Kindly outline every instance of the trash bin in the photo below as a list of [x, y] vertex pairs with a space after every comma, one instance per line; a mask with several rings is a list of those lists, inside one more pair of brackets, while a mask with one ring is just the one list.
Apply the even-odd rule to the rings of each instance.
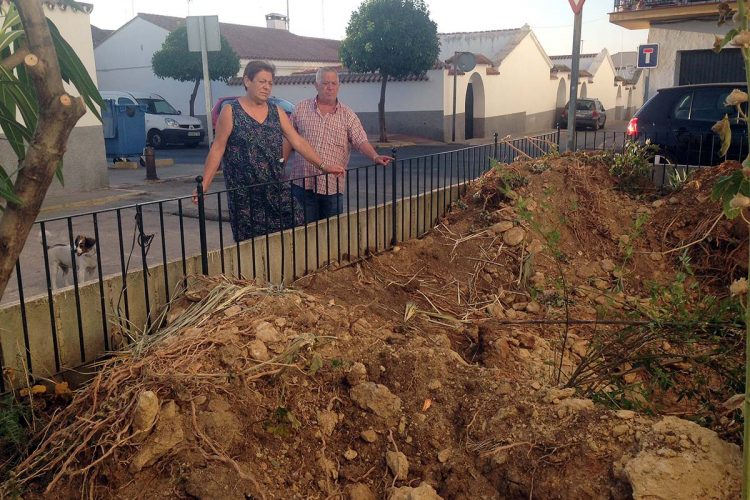
[[146, 144], [145, 123], [145, 107], [134, 105], [120, 105], [110, 100], [106, 100], [102, 111], [102, 115], [106, 155], [115, 161], [129, 157], [140, 157]]

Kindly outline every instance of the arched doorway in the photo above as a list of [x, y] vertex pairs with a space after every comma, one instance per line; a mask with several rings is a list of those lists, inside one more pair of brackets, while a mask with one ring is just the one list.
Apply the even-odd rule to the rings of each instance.
[[464, 135], [465, 139], [470, 139], [474, 138], [474, 100], [473, 83], [468, 83], [465, 99], [465, 133]]
[[623, 101], [622, 92], [622, 86], [618, 84], [617, 91], [616, 99], [615, 118], [616, 120], [620, 120], [624, 119]]
[[465, 104], [465, 138], [468, 139], [481, 137], [485, 136], [484, 124], [485, 112], [485, 102], [484, 87], [482, 79], [479, 73], [475, 72], [471, 77], [467, 89]]
[[556, 123], [552, 125], [554, 126], [560, 122], [565, 105], [567, 101], [567, 84], [565, 78], [560, 78], [557, 91], [556, 102], [556, 112], [555, 119]]
[[584, 98], [588, 97], [587, 96], [587, 83], [585, 82], [583, 82], [581, 86], [579, 97]]

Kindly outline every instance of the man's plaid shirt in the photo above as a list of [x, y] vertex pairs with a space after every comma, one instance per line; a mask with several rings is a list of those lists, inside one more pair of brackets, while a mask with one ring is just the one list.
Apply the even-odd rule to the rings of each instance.
[[[333, 113], [324, 115], [319, 111], [316, 97], [301, 101], [297, 104], [291, 118], [296, 129], [318, 153], [325, 165], [339, 165], [347, 167], [350, 156], [350, 144], [357, 148], [368, 140], [360, 121], [350, 107], [338, 102]], [[293, 179], [311, 176], [318, 176], [304, 179], [304, 188], [320, 194], [335, 194], [344, 192], [346, 184], [346, 176], [337, 179], [334, 175], [319, 175], [321, 171], [295, 152], [291, 158]], [[302, 179], [293, 181], [303, 187]]]

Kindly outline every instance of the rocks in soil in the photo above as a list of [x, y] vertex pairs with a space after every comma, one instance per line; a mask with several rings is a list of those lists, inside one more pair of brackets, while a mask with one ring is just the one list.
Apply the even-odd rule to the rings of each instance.
[[257, 361], [268, 361], [270, 358], [267, 347], [266, 347], [265, 343], [258, 339], [253, 339], [248, 345], [248, 350], [250, 357]]
[[351, 461], [355, 459], [358, 455], [358, 453], [354, 450], [350, 448], [345, 451], [343, 455], [346, 460]]
[[152, 391], [142, 391], [139, 395], [134, 414], [132, 428], [134, 442], [142, 442], [150, 431], [159, 413], [159, 401], [157, 395]]
[[394, 488], [391, 493], [390, 500], [442, 500], [443, 497], [439, 496], [435, 490], [427, 483], [423, 482], [416, 488], [404, 486], [399, 488]]
[[[647, 443], [636, 457], [626, 462], [624, 466], [624, 474], [632, 486], [634, 499], [723, 499], [740, 497], [742, 454], [738, 446], [721, 440], [716, 433], [691, 422], [669, 416], [652, 425], [653, 434], [648, 438], [654, 442]], [[663, 446], [670, 436], [675, 441], [685, 442], [693, 446], [678, 453]]]
[[563, 400], [571, 397], [575, 395], [575, 388], [549, 388], [543, 398], [543, 401], [556, 404]]
[[356, 484], [349, 485], [346, 489], [347, 494], [349, 500], [377, 500], [377, 498], [373, 492], [366, 484], [360, 483], [354, 483]]
[[489, 232], [495, 235], [498, 235], [506, 232], [513, 228], [514, 226], [513, 222], [508, 220], [504, 220], [497, 223], [490, 227]]
[[266, 321], [260, 321], [255, 327], [256, 338], [266, 344], [273, 344], [282, 342], [284, 338], [275, 326]]
[[350, 396], [355, 403], [362, 409], [371, 411], [382, 418], [389, 419], [396, 417], [401, 413], [401, 399], [390, 392], [386, 386], [369, 382], [363, 382], [352, 388], [350, 392]]
[[162, 406], [159, 413], [159, 419], [155, 429], [139, 450], [133, 457], [130, 464], [129, 469], [131, 473], [136, 473], [156, 462], [157, 460], [168, 453], [184, 440], [184, 434], [177, 410], [177, 406], [174, 401], [169, 401]]
[[367, 370], [364, 364], [360, 362], [355, 362], [352, 366], [348, 372], [346, 377], [349, 384], [352, 387], [359, 385], [359, 384], [367, 381]]
[[518, 227], [514, 227], [506, 231], [503, 235], [503, 242], [507, 245], [512, 247], [520, 244], [525, 239], [526, 233], [522, 228]]
[[613, 261], [609, 259], [602, 259], [604, 260], [600, 261], [600, 266], [603, 272], [610, 273], [615, 270], [615, 265]]
[[374, 430], [370, 429], [364, 431], [362, 431], [360, 435], [361, 439], [369, 443], [374, 443], [377, 439], [377, 434]]
[[398, 480], [407, 480], [409, 469], [409, 463], [405, 454], [401, 452], [391, 451], [386, 453], [386, 462], [394, 477]]
[[317, 413], [317, 420], [321, 430], [322, 434], [327, 437], [331, 436], [339, 420], [338, 414], [332, 411], [321, 411]]
[[494, 303], [486, 306], [486, 312], [492, 317], [498, 319], [506, 319], [506, 315], [503, 306], [498, 303]]
[[445, 449], [440, 451], [437, 456], [440, 463], [445, 463], [449, 460], [452, 455], [452, 451], [449, 447]]

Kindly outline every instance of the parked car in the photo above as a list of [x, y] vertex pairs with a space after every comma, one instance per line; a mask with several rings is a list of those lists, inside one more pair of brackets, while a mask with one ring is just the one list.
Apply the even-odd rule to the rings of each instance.
[[[227, 96], [218, 98], [212, 110], [212, 127], [215, 129], [220, 112], [223, 105], [238, 98], [238, 96]], [[269, 103], [281, 106], [282, 109], [286, 112], [289, 117], [294, 110], [294, 104], [284, 99], [272, 96], [269, 99]]]
[[[590, 127], [596, 130], [605, 126], [607, 117], [605, 108], [599, 100], [594, 98], [579, 98], [576, 103], [576, 128], [586, 127]], [[562, 113], [561, 120], [561, 128], [567, 128], [569, 103], [566, 103], [565, 107]]]
[[184, 116], [163, 98], [159, 94], [138, 92], [118, 91], [100, 91], [103, 99], [113, 101], [121, 105], [140, 105], [145, 110], [145, 120], [146, 140], [148, 144], [156, 148], [172, 144], [194, 147], [201, 143], [206, 133], [201, 121], [194, 117]]
[[655, 95], [645, 103], [629, 122], [626, 132], [628, 137], [642, 141], [649, 139], [660, 148], [660, 153], [666, 163], [696, 165], [717, 165], [725, 159], [719, 156], [720, 138], [710, 130], [713, 125], [727, 114], [730, 120], [732, 135], [732, 143], [726, 158], [742, 160], [747, 154], [748, 147], [747, 132], [747, 124], [737, 120], [737, 111], [735, 107], [727, 107], [725, 102], [728, 95], [736, 88], [747, 90], [747, 83], [715, 83], [659, 89]]

